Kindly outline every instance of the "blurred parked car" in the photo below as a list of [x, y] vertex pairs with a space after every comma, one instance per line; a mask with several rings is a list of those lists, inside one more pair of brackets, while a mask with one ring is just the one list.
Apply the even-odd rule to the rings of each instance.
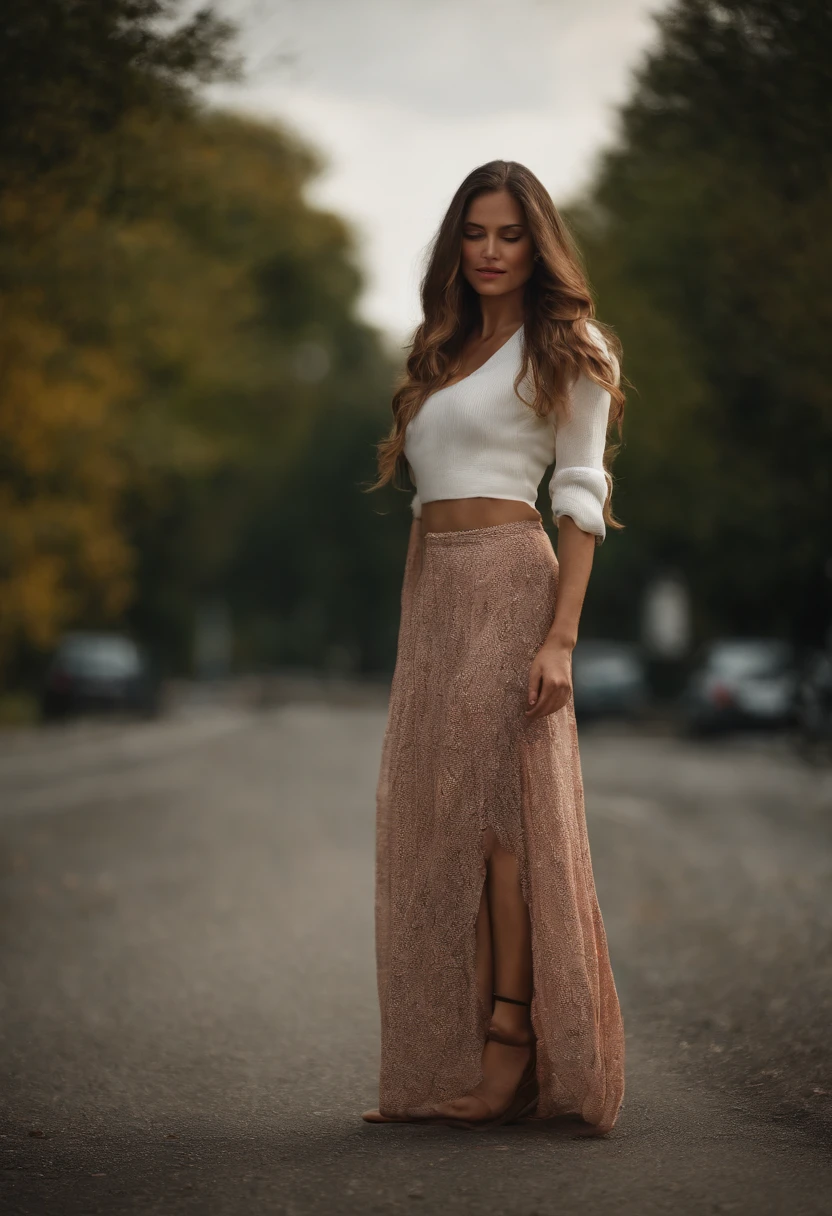
[[160, 687], [147, 656], [131, 638], [117, 633], [97, 632], [72, 632], [63, 636], [49, 662], [41, 692], [41, 710], [44, 718], [53, 719], [87, 711], [120, 709], [148, 716], [158, 713], [160, 701]]
[[592, 639], [578, 642], [573, 650], [572, 669], [575, 716], [584, 719], [605, 716], [634, 717], [644, 713], [648, 700], [646, 673], [637, 647], [631, 644], [612, 640]]
[[714, 640], [704, 648], [682, 696], [683, 721], [690, 732], [702, 734], [740, 728], [783, 727], [793, 721], [795, 698], [798, 680], [796, 656], [792, 645], [781, 639], [761, 637], [757, 638], [727, 638]]

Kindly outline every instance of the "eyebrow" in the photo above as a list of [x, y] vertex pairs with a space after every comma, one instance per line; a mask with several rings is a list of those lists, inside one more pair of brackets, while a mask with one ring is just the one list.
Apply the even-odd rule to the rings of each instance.
[[[517, 228], [522, 228], [526, 226], [522, 224], [517, 223], [513, 224], [500, 225], [500, 229]], [[464, 222], [469, 225], [481, 228], [485, 226], [476, 222], [468, 220]]]

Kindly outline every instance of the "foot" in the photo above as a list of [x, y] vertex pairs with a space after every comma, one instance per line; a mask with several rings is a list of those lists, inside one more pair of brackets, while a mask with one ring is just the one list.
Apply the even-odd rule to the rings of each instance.
[[[511, 1104], [530, 1059], [534, 1038], [528, 1007], [498, 1002], [491, 1017], [488, 1034], [494, 1033], [495, 1039], [487, 1038], [484, 1045], [482, 1059], [482, 1079], [476, 1087], [464, 1096], [435, 1106], [429, 1118], [447, 1118], [469, 1122], [486, 1122], [500, 1115]], [[409, 1122], [404, 1118], [383, 1116], [377, 1108], [366, 1112], [361, 1116], [366, 1122], [379, 1123]], [[510, 1042], [500, 1042], [501, 1038]]]
[[[489, 1034], [494, 1033], [496, 1038], [488, 1038], [484, 1045], [482, 1060], [482, 1080], [468, 1094], [436, 1106], [436, 1116], [464, 1120], [468, 1122], [486, 1121], [499, 1115], [510, 1105], [530, 1058], [533, 1040], [533, 1034], [528, 1008], [497, 1002], [489, 1027]], [[500, 1037], [511, 1042], [499, 1042]]]
[[511, 1104], [530, 1057], [531, 1045], [515, 1046], [489, 1040], [484, 1045], [482, 1066], [483, 1078], [469, 1093], [448, 1102], [438, 1104], [435, 1109], [438, 1116], [471, 1122], [486, 1121], [498, 1116]]

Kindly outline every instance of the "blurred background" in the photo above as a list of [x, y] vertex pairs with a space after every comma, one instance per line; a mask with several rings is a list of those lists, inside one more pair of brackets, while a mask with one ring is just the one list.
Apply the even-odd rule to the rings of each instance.
[[[0, 46], [0, 1159], [14, 1212], [400, 1212], [422, 1198], [453, 1212], [600, 1212], [826, 1213], [832, 1178], [828, 1029], [832, 1015], [832, 490], [832, 8], [820, 0], [281, 0], [6, 0]], [[458, 184], [474, 166], [498, 157], [525, 162], [546, 185], [582, 247], [600, 316], [621, 335], [628, 397], [613, 507], [622, 523], [596, 552], [572, 668], [594, 869], [628, 1035], [628, 1100], [614, 1154], [561, 1144], [555, 1188], [548, 1140], [527, 1135], [500, 1158], [425, 1138], [372, 1139], [358, 1113], [376, 1104], [377, 1030], [372, 906], [374, 789], [397, 636], [411, 492], [368, 493], [398, 371], [419, 316], [418, 287], [427, 247]], [[546, 472], [537, 506], [555, 546]]]
[[[547, 185], [581, 242], [601, 316], [621, 334], [630, 386], [624, 445], [616, 464], [618, 514], [627, 527], [598, 552], [580, 636], [627, 642], [649, 700], [680, 706], [703, 694], [704, 667], [717, 663], [715, 720], [748, 699], [741, 679], [780, 680], [783, 663], [761, 644], [743, 675], [697, 653], [708, 641], [766, 637], [791, 646], [791, 700], [764, 689], [759, 717], [784, 719], [822, 668], [832, 623], [830, 408], [828, 382], [830, 141], [826, 6], [732, 6], [593, 0], [580, 8], [526, 0], [507, 14], [487, 3], [225, 1], [205, 10], [184, 3], [14, 3], [3, 41], [0, 392], [0, 720], [14, 724], [56, 715], [84, 680], [106, 708], [105, 668], [117, 689], [141, 665], [152, 683], [295, 671], [385, 679], [392, 672], [408, 500], [402, 491], [361, 492], [375, 476], [374, 445], [387, 430], [392, 382], [418, 317], [418, 282], [427, 245], [458, 182], [476, 164], [497, 156], [525, 161]], [[142, 657], [102, 659], [109, 639], [65, 639], [76, 632], [129, 635]], [[544, 487], [538, 506], [554, 538]], [[58, 649], [72, 648], [77, 677]]]
[[[183, 3], [15, 3], [3, 42], [0, 391], [0, 718], [13, 723], [55, 714], [71, 701], [72, 668], [112, 673], [121, 687], [132, 660], [101, 657], [108, 639], [64, 639], [78, 632], [128, 634], [155, 682], [285, 671], [388, 678], [394, 664], [399, 585], [408, 518], [404, 492], [362, 493], [375, 474], [374, 445], [388, 428], [391, 385], [418, 316], [418, 281], [425, 249], [458, 181], [476, 164], [496, 156], [523, 160], [543, 179], [580, 240], [602, 315], [622, 336], [630, 391], [615, 503], [626, 528], [598, 552], [580, 636], [627, 643], [650, 700], [683, 702], [696, 718], [784, 718], [832, 642], [832, 576], [828, 338], [830, 315], [828, 16], [823, 5], [741, 4], [730, 21], [730, 5], [593, 0], [580, 9], [526, 0], [507, 14], [489, 4], [222, 2], [207, 10]], [[777, 639], [743, 664], [724, 648], [738, 638]], [[742, 681], [767, 680], [755, 712]], [[544, 487], [538, 505], [554, 538]], [[717, 703], [704, 673], [715, 672]]]

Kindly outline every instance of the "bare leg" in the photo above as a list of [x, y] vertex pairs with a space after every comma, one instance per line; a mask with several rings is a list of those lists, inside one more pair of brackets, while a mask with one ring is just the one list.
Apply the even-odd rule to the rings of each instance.
[[476, 966], [477, 984], [480, 1001], [484, 1008], [491, 1010], [494, 979], [492, 933], [488, 891], [488, 876], [482, 888], [479, 910], [476, 923]]
[[[494, 969], [494, 992], [526, 1002], [531, 1000], [533, 982], [530, 919], [521, 890], [518, 861], [512, 853], [495, 844], [488, 867], [488, 898], [491, 916]], [[528, 1025], [528, 1011], [522, 1007], [500, 1003], [494, 1014], [514, 1010], [521, 1020], [518, 1025]]]
[[[493, 992], [525, 1002], [531, 1001], [533, 976], [530, 920], [520, 885], [519, 866], [515, 856], [500, 846], [492, 830], [487, 829], [485, 844], [487, 867], [476, 923], [476, 967], [478, 991], [483, 1005], [490, 1008]], [[493, 1110], [503, 1107], [512, 1097], [528, 1061], [530, 1049], [489, 1040], [484, 1045], [482, 1061], [483, 1080], [468, 1095], [437, 1105], [437, 1115], [476, 1120], [484, 1118], [486, 1113], [478, 1096]], [[527, 1006], [495, 1001], [490, 1025], [510, 1036], [521, 1038], [531, 1034], [530, 1012]], [[407, 1120], [387, 1119], [375, 1110], [364, 1113], [364, 1120], [372, 1122], [398, 1122]]]
[[[488, 983], [493, 974], [493, 992], [525, 1002], [531, 1001], [533, 975], [530, 920], [520, 885], [519, 865], [513, 854], [500, 846], [493, 832], [489, 829], [487, 839], [488, 870], [483, 892], [487, 897], [486, 911], [481, 905], [477, 921], [477, 963], [479, 988], [489, 1005], [491, 998]], [[528, 1062], [530, 1048], [510, 1045], [488, 1040], [484, 1046], [482, 1061], [483, 1078], [470, 1094], [439, 1105], [437, 1114], [476, 1121], [485, 1117], [482, 1099], [495, 1113], [510, 1100]], [[527, 1006], [496, 1001], [490, 1025], [511, 1036], [521, 1038], [531, 1035], [530, 1013]], [[491, 954], [491, 966], [488, 965], [488, 950]]]

